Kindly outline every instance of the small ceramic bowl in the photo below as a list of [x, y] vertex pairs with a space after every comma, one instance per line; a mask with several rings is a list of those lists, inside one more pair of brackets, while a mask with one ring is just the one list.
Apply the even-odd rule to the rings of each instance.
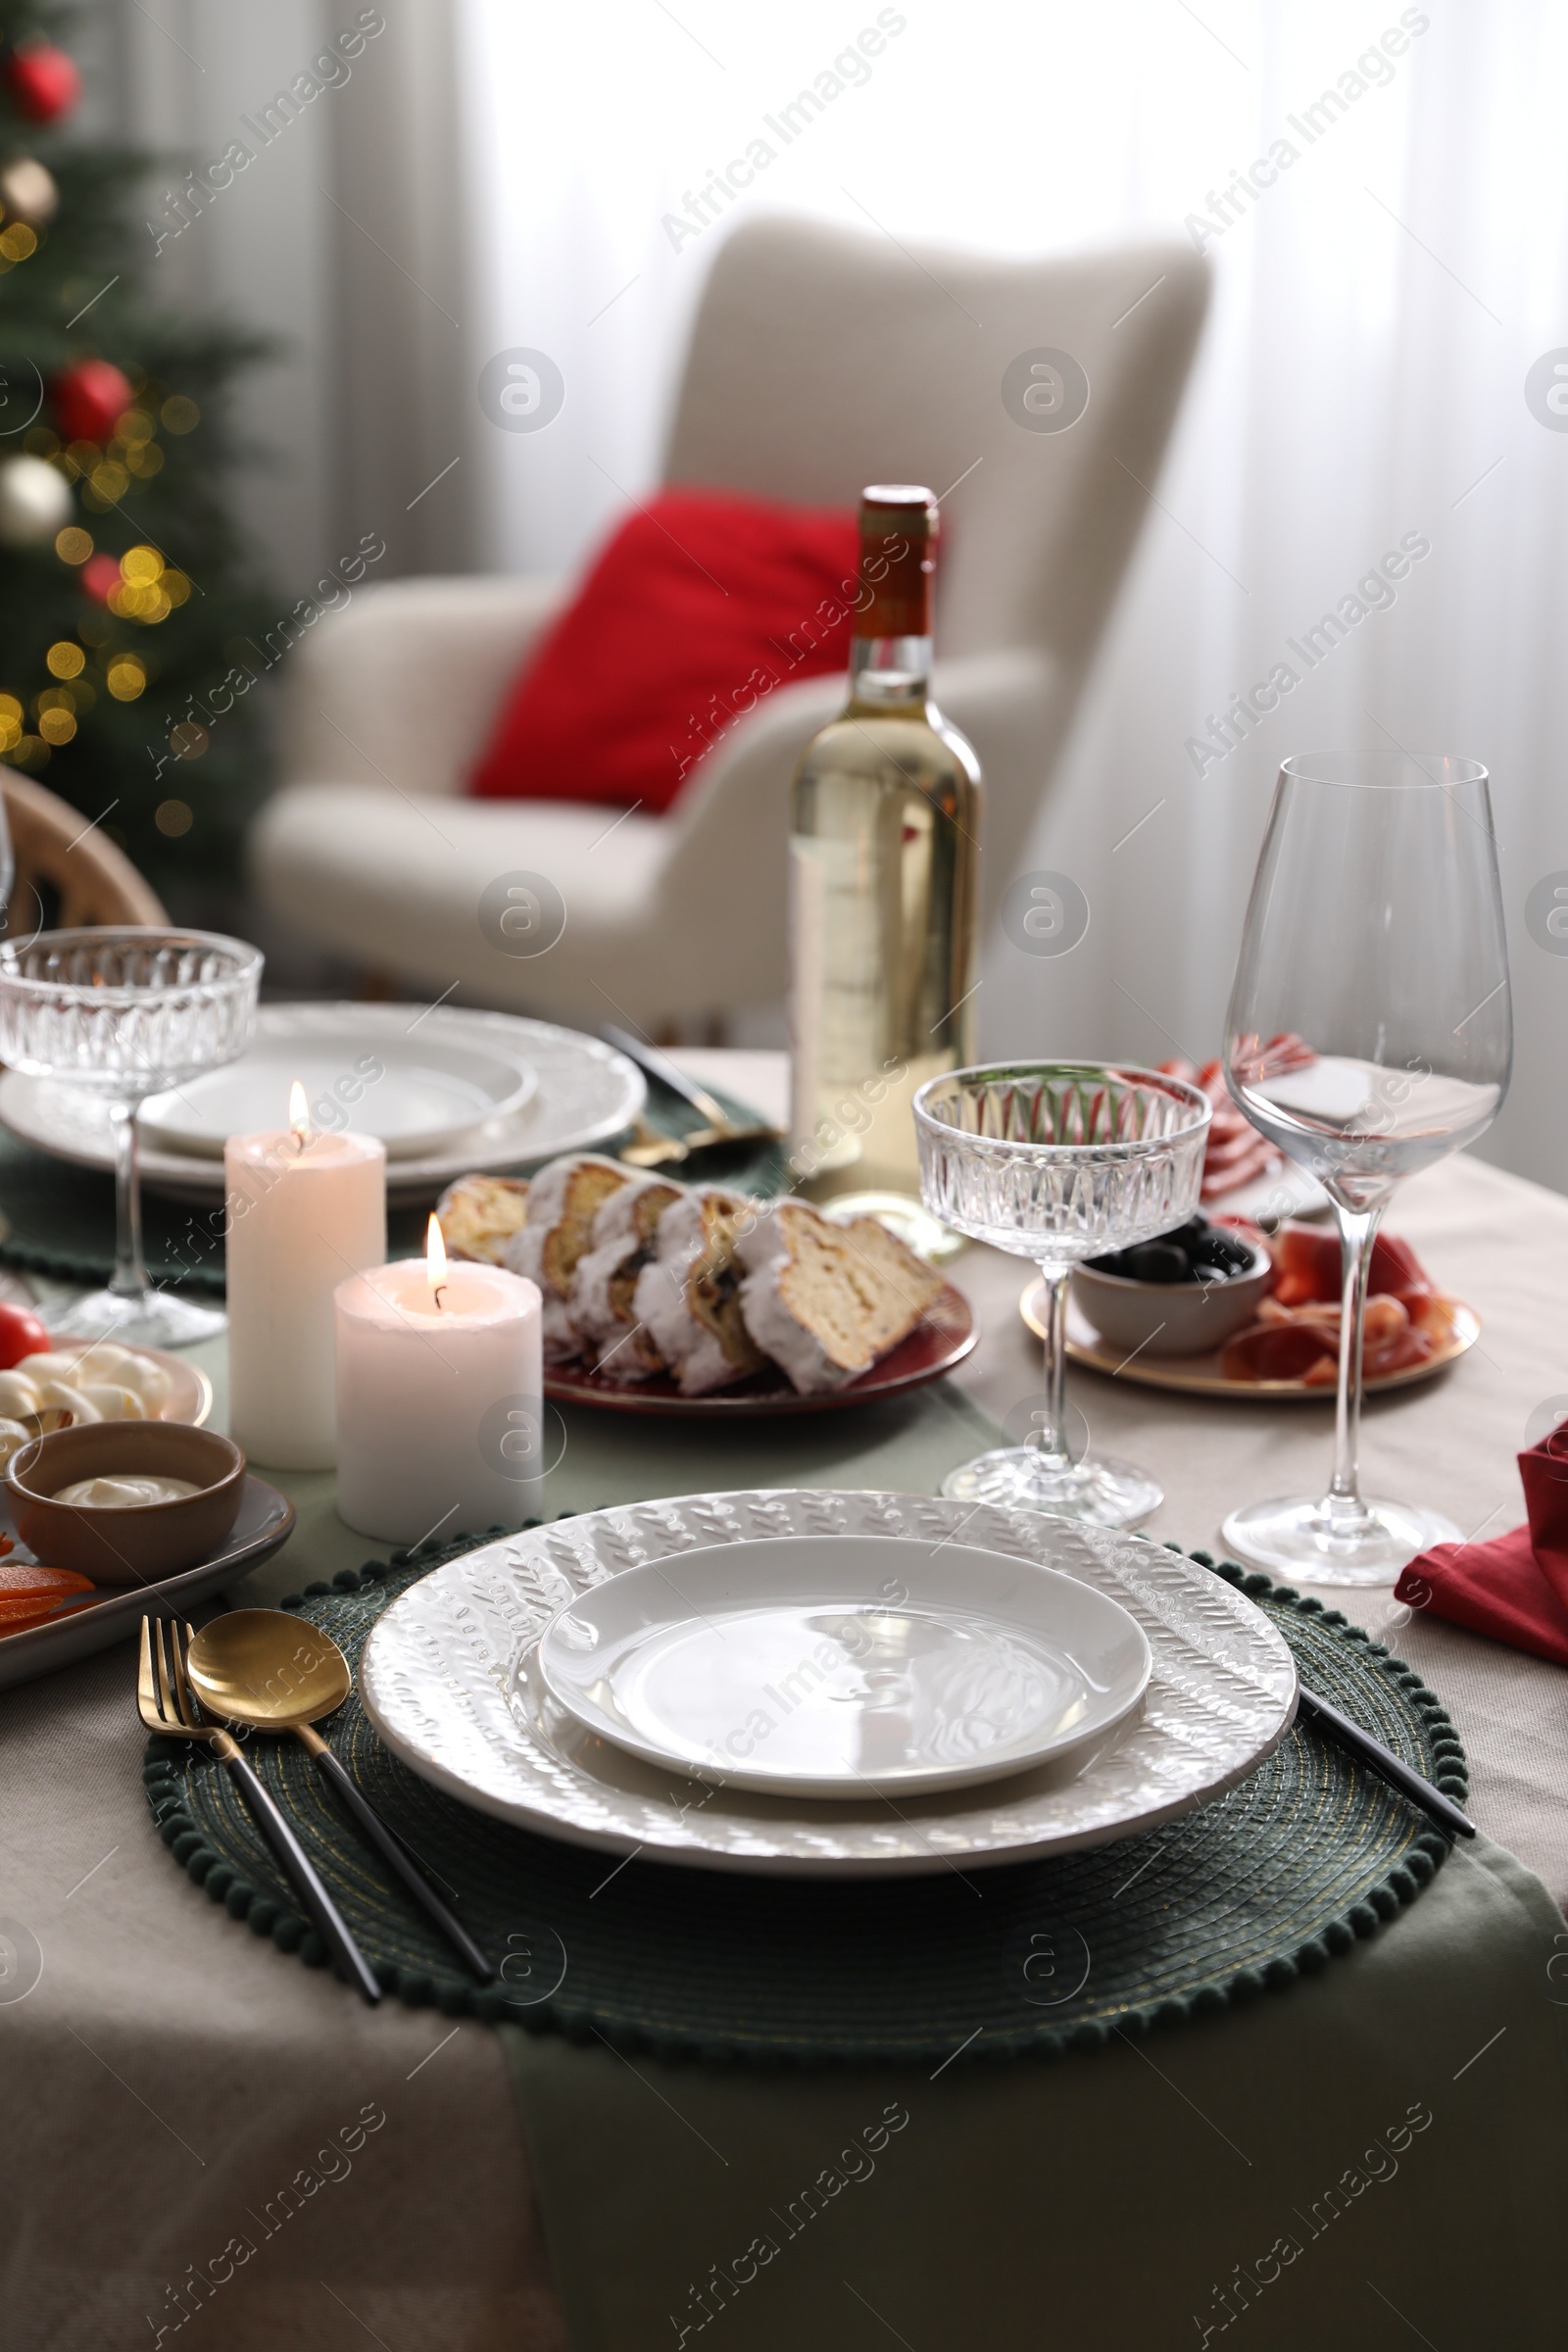
[[1139, 1281], [1081, 1264], [1071, 1271], [1072, 1298], [1097, 1331], [1114, 1347], [1159, 1356], [1188, 1356], [1214, 1350], [1255, 1319], [1260, 1302], [1269, 1290], [1273, 1267], [1267, 1250], [1249, 1242], [1252, 1262], [1249, 1271], [1221, 1280], [1163, 1284]]
[[[31, 1440], [13, 1456], [7, 1472], [7, 1497], [17, 1533], [40, 1563], [80, 1572], [99, 1585], [134, 1585], [161, 1579], [194, 1566], [219, 1549], [238, 1517], [246, 1474], [245, 1454], [228, 1438], [185, 1424], [127, 1421], [79, 1424]], [[116, 1474], [159, 1475], [188, 1480], [200, 1491], [169, 1501], [137, 1505], [74, 1506], [54, 1499], [60, 1490], [89, 1477]]]

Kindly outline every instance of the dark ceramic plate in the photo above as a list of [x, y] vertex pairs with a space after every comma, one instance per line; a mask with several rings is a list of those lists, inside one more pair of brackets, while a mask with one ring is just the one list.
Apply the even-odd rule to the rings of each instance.
[[[104, 1587], [86, 1605], [0, 1639], [0, 1690], [68, 1664], [136, 1633], [142, 1614], [178, 1616], [194, 1601], [278, 1551], [294, 1527], [294, 1507], [284, 1494], [253, 1475], [247, 1475], [239, 1514], [228, 1540], [207, 1559], [174, 1576], [141, 1586]], [[6, 1532], [14, 1533], [0, 1481], [0, 1512]], [[7, 1557], [26, 1561], [33, 1556], [20, 1544]]]

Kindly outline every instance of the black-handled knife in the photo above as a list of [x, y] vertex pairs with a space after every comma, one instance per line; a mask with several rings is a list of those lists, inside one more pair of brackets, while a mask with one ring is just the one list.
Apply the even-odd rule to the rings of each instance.
[[732, 1123], [711, 1095], [684, 1072], [661, 1051], [614, 1024], [605, 1024], [600, 1033], [606, 1041], [695, 1110], [714, 1127], [720, 1129]]
[[481, 1983], [492, 1983], [497, 1973], [494, 1965], [431, 1887], [393, 1830], [385, 1824], [314, 1726], [298, 1725], [296, 1731], [357, 1823], [424, 1912], [449, 1940]]
[[1302, 1686], [1298, 1686], [1299, 1711], [1420, 1806], [1440, 1825], [1451, 1834], [1469, 1838], [1478, 1835], [1474, 1823], [1445, 1795], [1376, 1739], [1326, 1700]]

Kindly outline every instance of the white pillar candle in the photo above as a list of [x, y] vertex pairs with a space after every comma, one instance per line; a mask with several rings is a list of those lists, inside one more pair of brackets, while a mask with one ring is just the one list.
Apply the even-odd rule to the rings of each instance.
[[378, 1139], [353, 1134], [311, 1133], [303, 1118], [293, 1130], [230, 1137], [224, 1151], [230, 1433], [258, 1465], [289, 1469], [330, 1468], [336, 1460], [333, 1294], [347, 1274], [381, 1263], [386, 1257], [385, 1147]]
[[335, 1298], [339, 1516], [358, 1533], [406, 1545], [499, 1527], [514, 1531], [540, 1515], [543, 1440], [541, 1296], [534, 1282], [490, 1264], [439, 1261], [439, 1228], [431, 1217], [433, 1261], [403, 1260], [341, 1283]]

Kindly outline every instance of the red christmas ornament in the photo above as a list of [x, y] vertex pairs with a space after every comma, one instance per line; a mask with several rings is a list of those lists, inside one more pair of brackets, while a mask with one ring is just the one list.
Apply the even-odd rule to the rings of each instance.
[[3, 71], [4, 85], [16, 111], [29, 122], [46, 123], [57, 120], [74, 110], [81, 94], [81, 77], [71, 56], [48, 42], [36, 42], [12, 52], [5, 60]]
[[116, 559], [106, 554], [98, 553], [92, 556], [81, 568], [80, 577], [83, 590], [100, 603], [106, 603], [111, 593], [122, 583], [120, 565]]
[[120, 416], [133, 404], [133, 389], [124, 375], [113, 365], [102, 360], [88, 360], [74, 364], [51, 381], [50, 393], [55, 418], [63, 441], [84, 440], [102, 444], [109, 439]]

